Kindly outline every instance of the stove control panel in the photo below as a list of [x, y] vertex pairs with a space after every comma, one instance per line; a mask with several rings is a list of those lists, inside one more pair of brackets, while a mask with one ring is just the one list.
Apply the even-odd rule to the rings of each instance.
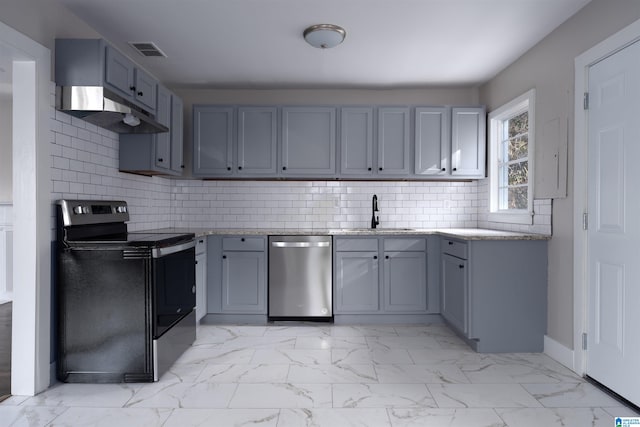
[[64, 226], [94, 224], [116, 222], [125, 222], [129, 220], [129, 215], [126, 201], [79, 200], [61, 200], [56, 203], [60, 206]]

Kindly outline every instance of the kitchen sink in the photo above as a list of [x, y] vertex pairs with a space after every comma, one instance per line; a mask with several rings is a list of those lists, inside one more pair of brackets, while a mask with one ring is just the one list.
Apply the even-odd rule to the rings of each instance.
[[380, 228], [374, 228], [376, 229], [368, 228], [354, 228], [334, 229], [329, 232], [343, 233], [348, 232], [369, 232], [386, 233], [403, 232], [416, 231], [412, 228], [388, 228], [382, 227]]

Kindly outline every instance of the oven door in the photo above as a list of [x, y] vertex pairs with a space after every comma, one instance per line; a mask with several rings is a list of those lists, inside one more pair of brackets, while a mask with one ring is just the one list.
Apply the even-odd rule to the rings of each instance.
[[183, 244], [164, 248], [157, 248], [152, 251], [153, 261], [153, 311], [153, 336], [156, 340], [195, 308], [195, 240]]

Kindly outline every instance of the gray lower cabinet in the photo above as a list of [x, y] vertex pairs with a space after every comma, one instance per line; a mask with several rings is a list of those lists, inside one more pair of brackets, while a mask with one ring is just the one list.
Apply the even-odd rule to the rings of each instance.
[[385, 252], [384, 257], [384, 279], [383, 283], [384, 295], [384, 310], [387, 312], [426, 312], [427, 304], [426, 256], [425, 252], [417, 252]]
[[424, 314], [431, 312], [427, 305], [428, 294], [426, 238], [374, 237], [360, 238], [336, 237], [334, 241], [335, 248], [334, 269], [334, 313], [340, 314]]
[[463, 336], [477, 352], [541, 352], [544, 348], [544, 336], [546, 332], [547, 280], [547, 242], [540, 240], [474, 240], [466, 241], [441, 238], [441, 276], [442, 314], [446, 321]]
[[282, 175], [287, 176], [312, 176], [317, 177], [324, 176], [331, 177], [336, 174], [336, 107], [283, 107], [282, 112], [281, 158], [280, 160]]
[[425, 312], [427, 308], [427, 267], [426, 238], [383, 238], [382, 244], [384, 261], [383, 272], [384, 309], [387, 312], [398, 312], [402, 313], [413, 312]]
[[199, 237], [196, 241], [196, 305], [195, 309], [196, 315], [196, 321], [200, 321], [207, 313], [207, 255], [206, 248], [207, 250], [206, 237]]
[[352, 314], [375, 313], [380, 312], [380, 286], [379, 239], [375, 237], [356, 238], [348, 237], [334, 237], [334, 314]]
[[441, 309], [443, 317], [453, 326], [464, 334], [468, 333], [467, 300], [468, 281], [467, 276], [467, 260], [458, 258], [444, 252], [441, 259], [442, 301]]
[[210, 236], [208, 243], [208, 313], [219, 314], [267, 314], [266, 293], [267, 270], [266, 255], [266, 236]]
[[169, 128], [168, 132], [153, 134], [121, 134], [119, 148], [119, 171], [128, 172], [146, 175], [181, 175], [184, 167], [183, 160], [183, 104], [181, 99], [163, 86], [159, 86], [158, 90], [156, 112], [156, 120]]

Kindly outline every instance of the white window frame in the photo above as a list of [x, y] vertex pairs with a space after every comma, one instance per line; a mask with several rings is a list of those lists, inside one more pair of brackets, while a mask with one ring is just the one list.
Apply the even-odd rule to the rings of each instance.
[[[489, 115], [489, 208], [488, 221], [493, 222], [532, 225], [534, 212], [533, 208], [535, 173], [535, 89], [532, 89], [493, 111]], [[517, 115], [528, 110], [529, 129], [528, 134], [528, 188], [527, 192], [528, 198], [527, 209], [521, 209], [499, 210], [498, 205], [498, 149], [502, 138], [500, 130], [504, 120]]]

